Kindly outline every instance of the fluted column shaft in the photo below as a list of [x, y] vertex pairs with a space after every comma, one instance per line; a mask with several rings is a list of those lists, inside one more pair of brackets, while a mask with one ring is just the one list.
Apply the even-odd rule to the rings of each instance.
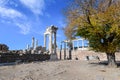
[[32, 41], [32, 47], [34, 50], [34, 45], [35, 39], [33, 36]]
[[46, 47], [46, 37], [47, 37], [45, 33], [44, 35], [44, 47]]
[[56, 32], [54, 32], [54, 54], [56, 54]]
[[84, 38], [82, 41], [82, 48], [84, 48]]
[[52, 33], [50, 33], [49, 36], [49, 49], [51, 55], [52, 52]]

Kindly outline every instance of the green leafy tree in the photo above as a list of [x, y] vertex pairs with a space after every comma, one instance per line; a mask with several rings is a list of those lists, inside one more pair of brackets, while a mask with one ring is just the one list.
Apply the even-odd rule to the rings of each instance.
[[112, 66], [116, 66], [115, 53], [116, 52], [119, 50], [120, 46], [120, 1], [118, 0], [72, 0], [71, 4], [67, 7], [66, 13], [67, 23], [68, 24], [66, 28], [65, 29], [65, 34], [69, 39], [73, 39], [75, 35], [80, 36], [88, 40], [89, 41], [89, 45], [91, 49], [98, 52], [102, 52], [106, 53], [108, 62], [108, 65], [114, 67]]

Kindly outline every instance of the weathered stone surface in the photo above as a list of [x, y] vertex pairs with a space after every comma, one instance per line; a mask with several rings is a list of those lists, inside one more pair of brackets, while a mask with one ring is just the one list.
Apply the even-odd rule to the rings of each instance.
[[[49, 35], [49, 46], [48, 51], [49, 49], [49, 54], [51, 54], [51, 58], [50, 56], [51, 60], [53, 60], [57, 59], [56, 48], [56, 33], [58, 28], [52, 25], [52, 26], [47, 28], [45, 33], [44, 34], [44, 47], [46, 47], [46, 41], [47, 43], [46, 38], [47, 36], [45, 35]], [[54, 40], [54, 44], [53, 41], [53, 39]], [[54, 39], [52, 38], [54, 37]], [[54, 35], [54, 36], [53, 36], [53, 35]]]

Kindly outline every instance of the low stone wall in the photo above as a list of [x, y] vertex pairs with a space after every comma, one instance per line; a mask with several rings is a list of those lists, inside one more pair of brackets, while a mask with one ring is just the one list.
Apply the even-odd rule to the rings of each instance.
[[0, 63], [4, 63], [9, 62], [7, 63], [12, 62], [14, 62], [18, 61], [23, 62], [27, 62], [38, 61], [42, 61], [49, 60], [50, 59], [50, 55], [48, 54], [21, 54], [23, 55], [19, 54], [7, 53], [0, 53]]
[[[92, 57], [97, 56], [98, 56], [100, 60], [107, 60], [106, 54], [104, 53], [97, 52], [86, 50], [75, 50], [73, 51], [72, 49], [72, 59], [75, 60], [76, 58], [80, 60], [86, 60], [86, 56], [91, 56], [89, 57], [94, 56]], [[116, 60], [120, 60], [120, 52], [116, 52], [115, 55], [116, 53]], [[69, 58], [69, 52], [70, 51], [66, 50], [66, 58]], [[63, 49], [61, 53], [63, 54], [61, 54], [61, 58], [64, 59], [64, 51]], [[57, 53], [58, 58], [60, 59], [60, 50], [58, 50]]]

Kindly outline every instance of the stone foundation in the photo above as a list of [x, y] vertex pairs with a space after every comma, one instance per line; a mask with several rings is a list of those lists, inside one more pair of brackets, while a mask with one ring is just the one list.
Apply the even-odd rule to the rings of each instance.
[[20, 54], [6, 53], [0, 53], [0, 63], [4, 63], [15, 62], [19, 60], [19, 61], [24, 62], [28, 62], [39, 61], [43, 61], [50, 60], [50, 55], [48, 54]]
[[50, 56], [50, 60], [58, 60], [58, 58], [56, 54], [51, 54]]

